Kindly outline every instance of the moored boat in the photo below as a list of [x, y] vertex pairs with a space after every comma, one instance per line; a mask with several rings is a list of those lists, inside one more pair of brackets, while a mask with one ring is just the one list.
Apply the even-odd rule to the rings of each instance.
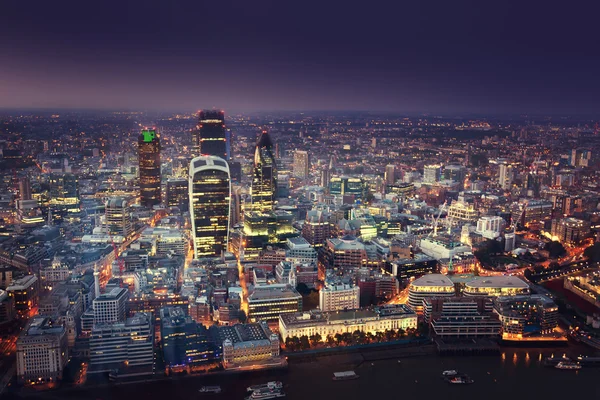
[[350, 380], [359, 378], [359, 374], [358, 376], [354, 371], [344, 371], [340, 372], [334, 372], [333, 380]]

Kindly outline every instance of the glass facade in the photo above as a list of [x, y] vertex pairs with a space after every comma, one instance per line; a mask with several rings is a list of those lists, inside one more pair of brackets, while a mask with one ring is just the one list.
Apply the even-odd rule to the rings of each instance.
[[192, 227], [194, 239], [195, 258], [219, 256], [227, 250], [229, 226], [230, 204], [230, 195], [231, 191], [229, 170], [226, 161], [218, 157], [209, 156], [193, 158], [190, 169], [190, 182], [189, 186], [190, 210], [192, 214]]
[[206, 155], [216, 156], [228, 160], [229, 158], [229, 143], [228, 139], [229, 135], [225, 127], [223, 111], [207, 110], [199, 112], [199, 117], [197, 129], [193, 133], [192, 141], [194, 154], [195, 156]]
[[138, 140], [139, 176], [140, 186], [140, 197], [141, 205], [150, 208], [161, 203], [161, 174], [160, 151], [160, 136], [156, 130], [144, 129], [141, 133]]

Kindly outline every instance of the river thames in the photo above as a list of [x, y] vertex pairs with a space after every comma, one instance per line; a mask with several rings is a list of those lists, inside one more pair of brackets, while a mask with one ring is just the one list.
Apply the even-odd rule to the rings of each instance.
[[[543, 366], [543, 358], [551, 354], [562, 355], [567, 349], [554, 350], [544, 349], [525, 350], [521, 349], [504, 349], [500, 356], [441, 357], [434, 354], [416, 357], [382, 359], [386, 354], [368, 352], [357, 354], [323, 357], [311, 361], [291, 362], [288, 370], [270, 371], [242, 374], [219, 375], [117, 385], [94, 388], [83, 388], [17, 396], [9, 394], [8, 398], [52, 399], [141, 400], [161, 399], [165, 400], [213, 398], [218, 399], [244, 399], [247, 386], [273, 380], [282, 380], [288, 400], [327, 399], [455, 399], [499, 400], [514, 399], [556, 399], [573, 398], [600, 399], [600, 368], [584, 368], [578, 371], [560, 370]], [[457, 369], [471, 376], [475, 382], [471, 385], [450, 385], [441, 378], [441, 372], [448, 369]], [[335, 381], [331, 379], [334, 371], [355, 370], [360, 379], [347, 381]], [[197, 391], [202, 385], [221, 385], [224, 391], [220, 394], [202, 394]], [[586, 354], [594, 354], [588, 350]]]

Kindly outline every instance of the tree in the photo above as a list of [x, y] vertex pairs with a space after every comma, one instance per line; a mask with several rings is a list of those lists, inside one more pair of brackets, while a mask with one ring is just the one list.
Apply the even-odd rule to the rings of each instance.
[[247, 321], [247, 317], [245, 312], [244, 311], [240, 309], [238, 312], [238, 318], [241, 324], [245, 323]]
[[338, 346], [342, 341], [343, 339], [342, 334], [338, 333], [336, 333], [334, 337], [337, 344]]
[[305, 350], [310, 348], [310, 343], [309, 339], [307, 335], [303, 335], [299, 338], [300, 340], [300, 345], [301, 349]]
[[398, 330], [398, 337], [400, 338], [404, 338], [406, 335], [406, 331], [404, 329], [400, 328]]
[[312, 334], [309, 338], [311, 346], [314, 347], [318, 345], [321, 342], [322, 338], [320, 334], [318, 333]]
[[333, 336], [329, 335], [327, 335], [326, 340], [326, 341], [329, 346], [333, 346], [331, 345], [335, 344], [335, 340]]
[[378, 330], [375, 334], [375, 335], [377, 342], [382, 342], [385, 336], [383, 332], [379, 331]]
[[600, 262], [600, 243], [596, 243], [586, 248], [583, 253], [584, 257], [588, 258], [590, 261], [595, 262]]
[[553, 242], [548, 242], [544, 247], [544, 249], [548, 251], [550, 258], [558, 258], [567, 254], [566, 250], [562, 244], [560, 242], [556, 241], [551, 241]]
[[342, 335], [342, 341], [347, 345], [349, 345], [353, 343], [353, 337], [351, 333], [349, 332], [344, 332]]

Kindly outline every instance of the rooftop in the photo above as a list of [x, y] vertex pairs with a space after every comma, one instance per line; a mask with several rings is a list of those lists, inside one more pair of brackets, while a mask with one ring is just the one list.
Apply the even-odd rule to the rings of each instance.
[[517, 276], [489, 276], [487, 277], [475, 277], [473, 280], [466, 283], [466, 287], [478, 288], [483, 287], [508, 288], [529, 288], [528, 284]]
[[248, 295], [248, 301], [251, 302], [279, 299], [301, 299], [301, 295], [297, 291], [289, 285], [281, 284], [275, 284], [269, 285], [256, 287], [252, 294]]
[[454, 287], [453, 283], [447, 276], [440, 274], [429, 274], [421, 277], [413, 281], [410, 285], [415, 287], [422, 286], [424, 287], [429, 286], [441, 286]]

